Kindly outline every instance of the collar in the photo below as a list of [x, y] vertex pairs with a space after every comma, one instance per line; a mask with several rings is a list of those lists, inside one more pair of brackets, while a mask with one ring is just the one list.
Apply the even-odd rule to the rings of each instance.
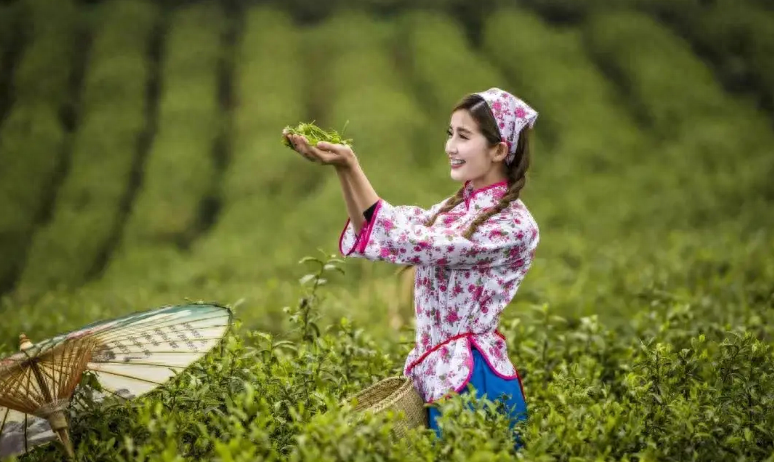
[[463, 193], [466, 209], [479, 210], [494, 207], [502, 196], [507, 192], [508, 184], [505, 180], [500, 182], [494, 183], [490, 185], [476, 189], [474, 189], [469, 179], [464, 185]]

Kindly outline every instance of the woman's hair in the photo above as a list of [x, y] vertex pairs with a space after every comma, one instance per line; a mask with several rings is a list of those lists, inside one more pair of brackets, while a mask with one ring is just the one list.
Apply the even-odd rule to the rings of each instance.
[[[529, 139], [529, 131], [526, 127], [519, 135], [515, 157], [507, 168], [508, 188], [506, 192], [501, 198], [496, 206], [478, 216], [463, 234], [465, 238], [470, 239], [480, 225], [507, 207], [511, 201], [517, 200], [526, 182], [526, 173], [530, 164]], [[454, 107], [452, 112], [459, 110], [467, 110], [477, 123], [482, 133], [492, 147], [502, 141], [496, 121], [486, 101], [480, 95], [472, 94], [465, 97]], [[440, 214], [451, 210], [464, 200], [463, 194], [464, 186], [463, 186], [424, 224], [430, 227]]]
[[[478, 216], [463, 234], [468, 240], [474, 234], [478, 227], [491, 217], [506, 208], [512, 201], [517, 200], [526, 182], [526, 173], [530, 165], [529, 136], [529, 129], [525, 127], [520, 134], [514, 159], [507, 168], [508, 188], [496, 206]], [[501, 138], [497, 123], [486, 101], [478, 95], [472, 94], [465, 97], [454, 107], [452, 112], [459, 110], [468, 110], [471, 115], [477, 123], [482, 133], [492, 147], [501, 142]], [[460, 203], [464, 201], [464, 186], [463, 186], [424, 224], [430, 227], [440, 214], [451, 210]], [[398, 270], [397, 274], [406, 281], [414, 279], [415, 269], [413, 265], [408, 265]], [[413, 297], [413, 286], [409, 285], [411, 292], [404, 295], [407, 301]]]

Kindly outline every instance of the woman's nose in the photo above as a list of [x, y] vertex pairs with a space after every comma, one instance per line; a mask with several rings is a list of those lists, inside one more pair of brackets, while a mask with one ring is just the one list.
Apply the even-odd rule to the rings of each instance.
[[456, 153], [456, 148], [454, 148], [452, 140], [448, 140], [445, 144], [445, 151], [447, 155], [452, 155]]

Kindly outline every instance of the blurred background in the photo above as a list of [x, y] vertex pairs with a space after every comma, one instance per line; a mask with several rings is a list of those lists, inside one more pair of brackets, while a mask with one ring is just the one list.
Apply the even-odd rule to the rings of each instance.
[[[774, 203], [774, 8], [765, 0], [508, 0], [345, 0], [313, 1], [3, 0], [0, 11], [0, 345], [14, 346], [20, 329], [50, 335], [102, 317], [193, 299], [236, 305], [239, 317], [257, 328], [282, 330], [282, 305], [295, 303], [299, 278], [310, 268], [297, 264], [306, 255], [338, 254], [338, 238], [347, 217], [335, 172], [307, 162], [281, 144], [281, 129], [307, 120], [352, 138], [362, 166], [378, 193], [393, 204], [431, 205], [456, 192], [443, 149], [450, 108], [465, 94], [497, 86], [522, 97], [540, 113], [532, 138], [532, 164], [523, 198], [540, 225], [541, 241], [536, 260], [513, 305], [548, 304], [569, 315], [596, 314], [625, 322], [628, 308], [646, 292], [721, 298], [731, 305], [746, 296], [771, 293]], [[411, 324], [413, 310], [407, 289], [388, 264], [347, 260], [347, 273], [329, 281], [326, 317], [347, 316], [385, 328], [388, 336]]]

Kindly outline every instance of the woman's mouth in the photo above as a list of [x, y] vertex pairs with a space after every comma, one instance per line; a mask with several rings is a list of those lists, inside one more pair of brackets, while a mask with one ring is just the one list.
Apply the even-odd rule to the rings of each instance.
[[465, 161], [464, 161], [457, 159], [453, 159], [450, 161], [451, 167], [452, 169], [458, 168], [465, 164]]

